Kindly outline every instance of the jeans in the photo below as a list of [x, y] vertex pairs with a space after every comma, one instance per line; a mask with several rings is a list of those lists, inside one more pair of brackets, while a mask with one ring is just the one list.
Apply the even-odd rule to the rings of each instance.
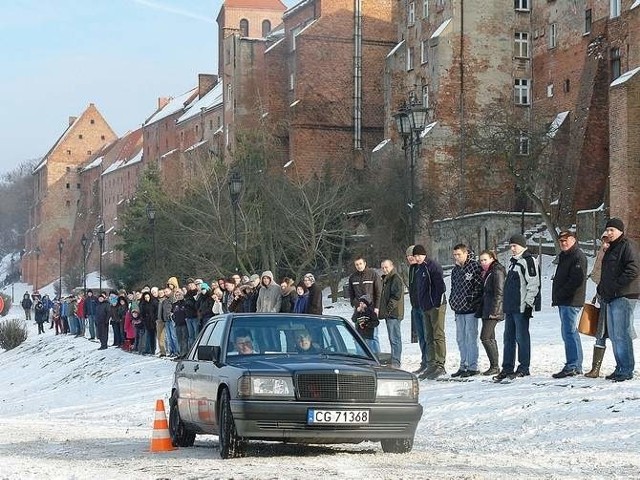
[[90, 338], [93, 339], [96, 337], [96, 330], [95, 315], [88, 315], [87, 318], [89, 329]]
[[525, 318], [523, 313], [506, 313], [505, 318], [504, 345], [503, 361], [502, 368], [505, 373], [514, 373], [515, 364], [516, 346], [518, 350], [518, 357], [519, 365], [517, 371], [521, 372], [525, 374], [529, 374], [531, 349], [530, 345], [529, 320]]
[[199, 332], [200, 327], [200, 323], [198, 318], [194, 317], [186, 318], [187, 327], [188, 331], [188, 348], [190, 348], [194, 343]]
[[387, 318], [385, 321], [390, 344], [391, 348], [391, 352], [392, 366], [399, 368], [401, 364], [402, 344], [400, 322], [400, 320], [393, 318]]
[[179, 354], [179, 350], [175, 324], [172, 319], [165, 323], [165, 340], [167, 349], [171, 355], [175, 355]]
[[612, 344], [613, 351], [616, 362], [616, 367], [615, 371], [617, 375], [628, 377], [632, 377], [635, 365], [633, 346], [633, 315], [637, 300], [623, 297], [619, 297], [606, 304], [607, 312], [607, 331]]
[[180, 357], [186, 356], [188, 352], [188, 331], [186, 323], [185, 325], [176, 325], [176, 333], [179, 350], [178, 353]]
[[373, 349], [375, 353], [379, 353], [381, 351], [380, 346], [379, 340], [378, 327], [374, 327], [374, 333], [372, 341], [371, 339], [371, 344]]
[[376, 342], [375, 338], [371, 339], [365, 338], [366, 343], [373, 352], [376, 355], [380, 353], [379, 346], [380, 345]]
[[455, 313], [456, 329], [456, 338], [460, 354], [460, 370], [465, 370], [478, 371], [478, 318], [476, 318], [474, 313], [464, 314]]
[[421, 359], [420, 368], [423, 369], [428, 367], [428, 350], [426, 340], [424, 320], [424, 312], [419, 308], [411, 308], [411, 318], [413, 329], [417, 334], [419, 346], [421, 351]]
[[577, 330], [578, 315], [579, 315], [581, 308], [572, 306], [559, 306], [559, 314], [561, 322], [561, 335], [564, 343], [566, 362], [563, 370], [575, 370], [582, 373], [583, 353], [580, 336]]

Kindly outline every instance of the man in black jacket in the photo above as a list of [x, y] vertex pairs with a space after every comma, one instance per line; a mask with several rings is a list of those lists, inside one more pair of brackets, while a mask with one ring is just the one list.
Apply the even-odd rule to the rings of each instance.
[[607, 222], [605, 231], [610, 245], [603, 257], [601, 276], [597, 289], [604, 309], [606, 307], [607, 332], [611, 340], [616, 362], [616, 367], [613, 373], [605, 378], [616, 381], [624, 381], [632, 378], [635, 365], [633, 346], [632, 340], [635, 334], [633, 325], [634, 311], [637, 301], [640, 296], [640, 258], [637, 245], [624, 235], [624, 223], [619, 218], [612, 218]]
[[558, 263], [552, 285], [552, 306], [558, 306], [561, 323], [561, 333], [564, 344], [566, 361], [562, 370], [552, 375], [555, 378], [563, 378], [577, 375], [582, 373], [583, 352], [579, 333], [577, 332], [578, 315], [585, 300], [585, 296], [587, 272], [587, 261], [584, 252], [579, 248], [575, 234], [570, 231], [562, 231], [559, 235], [559, 239], [561, 252], [558, 257]]
[[[382, 287], [381, 277], [372, 269], [367, 267], [366, 261], [362, 256], [358, 256], [354, 261], [355, 272], [351, 274], [348, 280], [350, 299], [351, 304], [354, 308], [354, 312], [358, 307], [360, 302], [360, 298], [367, 294], [371, 300], [371, 304], [376, 315], [379, 315], [380, 302]], [[375, 353], [379, 353], [380, 349], [378, 337], [378, 331], [376, 327], [372, 344]]]

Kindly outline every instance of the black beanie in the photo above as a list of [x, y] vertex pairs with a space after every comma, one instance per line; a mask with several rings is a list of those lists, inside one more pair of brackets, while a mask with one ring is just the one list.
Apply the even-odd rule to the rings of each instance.
[[509, 244], [516, 244], [522, 246], [523, 248], [527, 248], [527, 242], [525, 237], [521, 234], [515, 234], [511, 236], [509, 240]]
[[606, 228], [611, 228], [609, 227], [615, 228], [622, 232], [624, 232], [624, 224], [622, 220], [618, 218], [612, 218], [607, 221], [605, 229]]
[[418, 244], [414, 246], [413, 251], [413, 255], [425, 255], [426, 257], [427, 253], [425, 247], [422, 245]]

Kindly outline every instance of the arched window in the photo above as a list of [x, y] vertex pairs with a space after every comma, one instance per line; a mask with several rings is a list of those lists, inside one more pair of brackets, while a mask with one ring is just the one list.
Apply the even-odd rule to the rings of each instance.
[[239, 24], [240, 32], [241, 36], [247, 37], [249, 32], [249, 24], [248, 20], [244, 19], [242, 19]]
[[271, 22], [268, 20], [263, 20], [262, 23], [262, 38], [267, 37], [267, 36], [271, 30]]

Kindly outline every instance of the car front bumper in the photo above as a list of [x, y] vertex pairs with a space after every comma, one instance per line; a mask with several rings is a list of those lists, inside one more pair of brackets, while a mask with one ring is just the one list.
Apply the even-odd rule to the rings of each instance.
[[[299, 402], [232, 400], [231, 406], [238, 436], [250, 439], [289, 441], [305, 443], [352, 443], [367, 440], [374, 441], [393, 438], [413, 438], [418, 423], [424, 410], [420, 404], [410, 403], [321, 403]], [[307, 425], [307, 415], [309, 408], [317, 410], [369, 410], [369, 424], [331, 424]]]

